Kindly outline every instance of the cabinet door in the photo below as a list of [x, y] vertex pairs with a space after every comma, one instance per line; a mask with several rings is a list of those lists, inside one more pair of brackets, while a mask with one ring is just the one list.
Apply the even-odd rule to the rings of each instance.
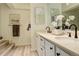
[[61, 49], [57, 47], [56, 48], [56, 56], [69, 56], [69, 54], [68, 54]]
[[45, 52], [46, 56], [54, 56], [55, 55], [54, 51], [55, 53], [54, 49], [54, 45], [49, 42], [46, 40], [45, 41], [45, 50], [46, 54]]
[[44, 47], [40, 47], [40, 56], [45, 56], [45, 48]]
[[45, 38], [41, 37], [40, 38], [40, 46], [44, 47], [45, 45]]

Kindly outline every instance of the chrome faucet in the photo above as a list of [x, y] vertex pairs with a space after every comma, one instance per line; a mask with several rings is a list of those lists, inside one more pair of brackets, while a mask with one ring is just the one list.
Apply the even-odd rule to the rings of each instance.
[[[77, 33], [77, 26], [75, 24], [71, 24], [69, 28], [70, 30], [73, 25], [75, 28], [75, 38], [78, 38]], [[71, 37], [71, 33], [69, 33], [69, 37]]]
[[53, 31], [50, 31], [50, 27], [48, 26], [46, 27], [47, 33], [51, 33]]

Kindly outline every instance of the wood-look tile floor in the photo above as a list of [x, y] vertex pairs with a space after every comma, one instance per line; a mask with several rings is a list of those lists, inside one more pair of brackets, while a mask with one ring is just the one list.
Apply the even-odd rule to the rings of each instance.
[[29, 46], [21, 46], [12, 48], [10, 52], [5, 55], [6, 56], [38, 56], [37, 52], [35, 51], [31, 51], [31, 46], [27, 45]]

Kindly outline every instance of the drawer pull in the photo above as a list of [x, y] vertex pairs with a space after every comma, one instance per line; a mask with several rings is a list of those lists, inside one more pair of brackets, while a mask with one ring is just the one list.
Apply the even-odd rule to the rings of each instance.
[[53, 47], [50, 47], [50, 49], [53, 49]]
[[59, 55], [60, 57], [60, 53], [56, 53], [58, 57]]
[[41, 41], [43, 41], [42, 38]]
[[41, 50], [43, 50], [42, 47]]

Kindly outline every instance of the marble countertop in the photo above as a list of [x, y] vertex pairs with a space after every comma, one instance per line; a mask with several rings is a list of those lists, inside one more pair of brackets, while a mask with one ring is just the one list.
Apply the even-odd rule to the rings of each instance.
[[65, 34], [66, 35], [58, 36], [48, 33], [42, 32], [38, 32], [36, 33], [43, 37], [47, 39], [45, 40], [47, 40], [59, 47], [64, 51], [69, 54], [73, 56], [79, 56], [79, 39], [77, 39], [71, 38], [73, 39], [66, 38], [69, 36]]

